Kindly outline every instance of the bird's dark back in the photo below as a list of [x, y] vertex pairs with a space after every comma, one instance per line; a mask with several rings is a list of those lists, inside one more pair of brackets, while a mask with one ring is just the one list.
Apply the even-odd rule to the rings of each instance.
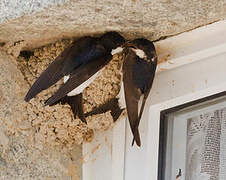
[[139, 89], [144, 93], [150, 89], [152, 84], [152, 82], [154, 78], [154, 73], [156, 68], [156, 64], [154, 63], [148, 63], [148, 62], [141, 59], [137, 56], [136, 57], [133, 63], [132, 68], [132, 73], [134, 81], [134, 82]]
[[65, 58], [66, 60], [64, 64], [63, 72], [70, 72], [74, 69], [83, 64], [87, 64], [91, 59], [92, 61], [103, 56], [105, 56], [106, 51], [105, 51], [104, 47], [99, 44], [98, 45], [98, 40], [97, 38], [89, 37], [83, 37], [74, 42], [70, 48], [69, 46], [70, 50], [66, 55], [65, 53]]

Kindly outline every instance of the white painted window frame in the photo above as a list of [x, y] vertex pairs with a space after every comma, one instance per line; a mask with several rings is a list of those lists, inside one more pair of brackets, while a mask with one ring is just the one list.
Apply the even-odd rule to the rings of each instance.
[[[226, 91], [226, 60], [226, 21], [221, 21], [170, 38], [155, 43], [159, 60], [167, 60], [159, 65], [153, 87], [150, 95], [148, 99], [139, 129], [140, 129], [142, 141], [142, 148], [131, 147], [132, 138], [127, 119], [120, 119], [113, 128], [107, 131], [95, 133], [95, 139], [90, 143], [83, 144], [83, 180], [135, 180], [139, 179], [146, 180], [157, 180], [158, 168], [159, 134], [160, 112], [164, 110], [225, 91]], [[208, 68], [208, 72], [201, 68], [202, 67]], [[223, 55], [225, 57], [225, 61], [221, 60]], [[214, 57], [218, 58], [220, 60], [214, 60]], [[197, 74], [200, 67], [200, 74]]]

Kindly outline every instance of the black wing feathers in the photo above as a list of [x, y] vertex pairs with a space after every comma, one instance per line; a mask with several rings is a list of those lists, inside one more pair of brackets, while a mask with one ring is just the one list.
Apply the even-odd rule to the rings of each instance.
[[86, 37], [85, 37], [73, 43], [73, 45], [71, 49], [67, 55], [63, 67], [62, 71], [63, 71], [65, 75], [69, 74], [71, 72], [80, 66], [80, 65], [85, 64], [89, 61], [95, 59], [104, 55], [105, 54], [105, 50], [103, 46], [97, 44], [96, 38]]
[[40, 76], [35, 82], [29, 90], [25, 98], [25, 101], [28, 101], [34, 97], [43, 90], [47, 89], [61, 79], [64, 75], [63, 71], [62, 70], [65, 59], [66, 54], [70, 51], [70, 48], [68, 48], [60, 55], [56, 58], [56, 60], [51, 63], [48, 67]]
[[[147, 61], [143, 59], [140, 59], [133, 51], [129, 50], [124, 61], [123, 66], [123, 81], [124, 85], [126, 102], [127, 112], [130, 123], [130, 125], [134, 138], [134, 139], [132, 144], [133, 146], [134, 140], [139, 147], [141, 145], [139, 132], [138, 129], [139, 124], [144, 108], [145, 103], [151, 88], [155, 74], [156, 66], [157, 65], [156, 61], [152, 62], [153, 61]], [[143, 94], [143, 98], [140, 110], [140, 113], [138, 109], [138, 104], [140, 100]]]
[[131, 52], [132, 53], [128, 53], [124, 61], [123, 66], [123, 80], [125, 95], [126, 104], [128, 117], [131, 129], [136, 142], [139, 147], [140, 145], [140, 136], [138, 130], [138, 128], [136, 128], [136, 123], [138, 119], [138, 105], [139, 99], [141, 95], [141, 91], [137, 88], [135, 82], [133, 78], [133, 71], [136, 60], [136, 56], [135, 53]]
[[155, 67], [152, 63], [148, 63], [148, 62], [141, 59], [137, 56], [136, 55], [136, 59], [134, 63], [133, 71], [132, 75], [133, 77], [134, 83], [136, 86], [138, 88], [144, 93], [150, 90], [150, 88], [151, 88], [155, 73], [152, 72], [155, 72], [156, 66]]
[[50, 105], [54, 103], [66, 95], [71, 91], [80, 85], [87, 80], [98, 71], [101, 69], [111, 60], [112, 56], [110, 55], [98, 59], [94, 60], [93, 60], [89, 62], [86, 64], [80, 66], [77, 70], [72, 73], [69, 80], [59, 88], [57, 92], [46, 102], [46, 105]]
[[30, 89], [25, 98], [25, 101], [28, 101], [34, 97], [43, 90], [47, 89], [48, 88], [54, 84], [66, 75], [71, 74], [74, 70], [77, 71], [77, 67], [78, 68], [91, 60], [99, 58], [105, 55], [105, 51], [104, 47], [97, 44], [96, 38], [86, 37], [84, 37], [76, 41], [69, 47], [62, 52], [48, 67], [40, 76], [35, 82]]
[[[141, 72], [140, 73], [142, 74], [139, 74], [144, 76], [143, 80], [137, 77], [135, 77], [135, 72], [134, 74], [134, 78], [136, 82], [137, 87], [141, 90], [143, 95], [144, 95], [141, 106], [139, 114], [138, 119], [136, 122], [135, 129], [138, 129], [139, 124], [142, 116], [145, 104], [149, 94], [152, 87], [153, 81], [154, 80], [157, 63], [157, 57], [154, 57], [154, 61], [151, 63], [144, 62], [145, 66], [143, 66], [143, 64], [140, 66], [138, 66]], [[135, 136], [132, 142], [132, 146], [134, 143], [135, 140], [136, 142]]]

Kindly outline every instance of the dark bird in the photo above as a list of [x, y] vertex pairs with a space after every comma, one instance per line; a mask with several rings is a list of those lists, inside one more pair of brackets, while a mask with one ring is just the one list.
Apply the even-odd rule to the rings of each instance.
[[116, 120], [121, 115], [122, 110], [126, 108], [130, 125], [134, 138], [132, 144], [133, 145], [135, 141], [138, 146], [141, 146], [140, 134], [138, 128], [141, 117], [144, 109], [145, 103], [151, 89], [153, 82], [155, 74], [157, 63], [157, 57], [156, 53], [155, 48], [152, 42], [148, 40], [143, 38], [139, 38], [134, 40], [130, 42], [125, 43], [125, 47], [123, 51], [124, 57], [121, 74], [122, 76], [121, 84], [121, 88], [119, 93], [115, 99], [112, 99], [103, 105], [86, 114], [87, 115], [91, 115], [105, 112], [110, 110], [114, 120]]
[[29, 101], [37, 95], [37, 94], [53, 85], [61, 79], [64, 78], [64, 84], [56, 91], [54, 95], [49, 98], [45, 103], [45, 105], [53, 105], [59, 102], [63, 103], [67, 103], [70, 105], [75, 117], [77, 116], [84, 122], [86, 122], [83, 112], [82, 99], [82, 92], [89, 84], [93, 82], [95, 78], [99, 76], [101, 72], [104, 68], [110, 61], [112, 59], [113, 55], [123, 50], [122, 46], [125, 41], [123, 37], [118, 33], [116, 32], [108, 32], [99, 37], [92, 37], [88, 36], [80, 38], [71, 44], [71, 46], [64, 50], [48, 67], [40, 76], [34, 83], [28, 92], [25, 98], [25, 101]]
[[122, 72], [122, 83], [121, 88], [124, 88], [125, 102], [125, 106], [122, 100], [119, 99], [119, 104], [120, 102], [122, 107], [126, 107], [131, 130], [133, 134], [134, 138], [132, 144], [133, 145], [135, 141], [138, 146], [141, 146], [140, 134], [138, 128], [142, 115], [146, 101], [152, 86], [155, 74], [157, 63], [157, 57], [156, 53], [155, 48], [152, 42], [148, 40], [143, 38], [133, 40], [130, 44], [129, 42], [125, 51], [125, 58], [123, 63]]

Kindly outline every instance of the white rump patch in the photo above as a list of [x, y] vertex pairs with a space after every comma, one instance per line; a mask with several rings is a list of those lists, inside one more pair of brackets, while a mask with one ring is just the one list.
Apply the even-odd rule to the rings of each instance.
[[66, 83], [70, 77], [70, 75], [66, 75], [68, 76], [64, 76], [64, 81], [62, 82]]
[[114, 55], [123, 51], [123, 48], [121, 47], [117, 47], [117, 48], [112, 50], [111, 53], [113, 55]]
[[[101, 72], [104, 68], [103, 69], [97, 72], [87, 80], [80, 85], [76, 88], [67, 94], [67, 96], [74, 96], [81, 93], [84, 89], [90, 85], [101, 73]], [[64, 76], [64, 83], [66, 83], [70, 77], [70, 75], [66, 76]]]
[[146, 59], [147, 57], [144, 51], [140, 49], [131, 48], [136, 54], [138, 57], [142, 59]]

